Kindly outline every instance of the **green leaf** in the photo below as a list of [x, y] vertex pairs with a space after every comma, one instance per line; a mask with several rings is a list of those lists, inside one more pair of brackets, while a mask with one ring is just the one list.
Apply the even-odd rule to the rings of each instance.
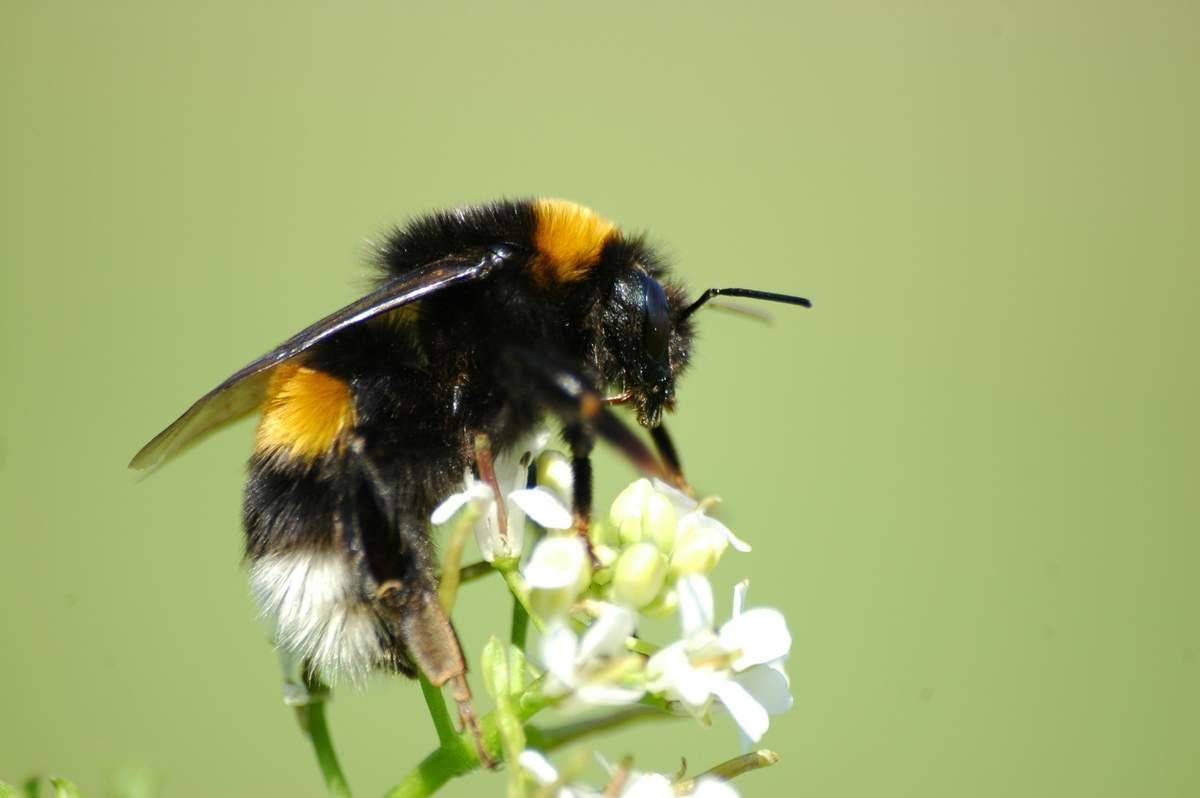
[[79, 790], [74, 784], [67, 780], [56, 777], [51, 777], [50, 781], [54, 791], [54, 798], [81, 798]]
[[0, 781], [0, 798], [21, 798], [21, 793], [14, 787], [4, 782]]
[[506, 646], [496, 636], [492, 636], [485, 644], [481, 656], [481, 667], [483, 675], [485, 688], [494, 699], [509, 693], [508, 680], [508, 670], [506, 654]]
[[509, 646], [508, 675], [508, 693], [512, 696], [518, 696], [524, 692], [526, 687], [526, 658], [524, 652], [516, 646]]

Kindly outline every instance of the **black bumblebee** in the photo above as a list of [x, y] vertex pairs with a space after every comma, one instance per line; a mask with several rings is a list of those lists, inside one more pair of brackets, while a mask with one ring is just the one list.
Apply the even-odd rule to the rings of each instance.
[[[586, 533], [592, 498], [589, 454], [597, 437], [613, 444], [644, 471], [684, 484], [677, 455], [659, 419], [675, 405], [675, 381], [692, 356], [691, 314], [713, 296], [727, 294], [808, 306], [803, 298], [741, 289], [710, 289], [690, 304], [651, 248], [586, 208], [564, 200], [505, 201], [435, 213], [395, 231], [377, 253], [380, 275], [374, 291], [299, 332], [207, 393], [135, 455], [131, 468], [155, 469], [205, 433], [255, 410], [261, 410], [244, 498], [246, 549], [255, 596], [276, 622], [277, 643], [326, 679], [384, 669], [412, 676], [421, 671], [433, 685], [451, 684], [465, 723], [472, 723], [464, 657], [452, 626], [438, 602], [436, 562], [428, 532], [430, 512], [459, 485], [468, 467], [496, 489], [492, 458], [507, 452], [549, 414], [559, 418], [573, 459], [575, 527]], [[639, 423], [649, 429], [657, 457], [607, 407], [624, 402], [635, 407]]]

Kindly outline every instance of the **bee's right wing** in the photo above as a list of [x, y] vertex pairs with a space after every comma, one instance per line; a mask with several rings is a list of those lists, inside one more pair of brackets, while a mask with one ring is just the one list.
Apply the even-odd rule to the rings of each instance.
[[271, 372], [278, 365], [295, 357], [338, 332], [396, 308], [425, 298], [459, 284], [485, 279], [511, 259], [510, 250], [495, 246], [481, 257], [446, 257], [390, 281], [383, 286], [304, 329], [261, 357], [241, 369], [198, 400], [172, 424], [158, 434], [137, 453], [129, 464], [131, 468], [154, 470], [206, 433], [259, 407], [264, 399]]

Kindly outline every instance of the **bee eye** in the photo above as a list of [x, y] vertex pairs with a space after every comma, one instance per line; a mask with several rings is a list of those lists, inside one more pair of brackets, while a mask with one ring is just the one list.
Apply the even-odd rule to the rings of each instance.
[[656, 362], [666, 362], [670, 328], [670, 319], [668, 303], [664, 290], [658, 282], [644, 273], [640, 273], [642, 281], [643, 295], [643, 347], [647, 355]]

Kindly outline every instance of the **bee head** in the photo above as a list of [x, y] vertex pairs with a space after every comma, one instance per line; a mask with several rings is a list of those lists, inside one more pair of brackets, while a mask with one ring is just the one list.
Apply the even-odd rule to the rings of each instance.
[[665, 278], [665, 268], [655, 253], [641, 239], [616, 236], [605, 246], [598, 272], [614, 275], [607, 294], [601, 293], [593, 312], [599, 315], [598, 333], [595, 338], [594, 361], [606, 386], [619, 392], [620, 401], [634, 404], [640, 425], [653, 429], [660, 424], [662, 412], [674, 410], [677, 378], [686, 367], [691, 355], [693, 338], [692, 315], [714, 298], [722, 296], [808, 307], [810, 302], [802, 297], [746, 288], [709, 288], [689, 302], [682, 288]]
[[663, 411], [675, 408], [675, 379], [686, 365], [690, 353], [692, 333], [690, 323], [682, 316], [684, 301], [681, 289], [657, 279], [660, 269], [645, 266], [639, 261], [632, 261], [629, 267], [621, 270], [614, 281], [610, 296], [603, 306], [598, 364], [605, 381], [618, 390], [636, 408], [639, 424], [649, 428], [658, 426]]

